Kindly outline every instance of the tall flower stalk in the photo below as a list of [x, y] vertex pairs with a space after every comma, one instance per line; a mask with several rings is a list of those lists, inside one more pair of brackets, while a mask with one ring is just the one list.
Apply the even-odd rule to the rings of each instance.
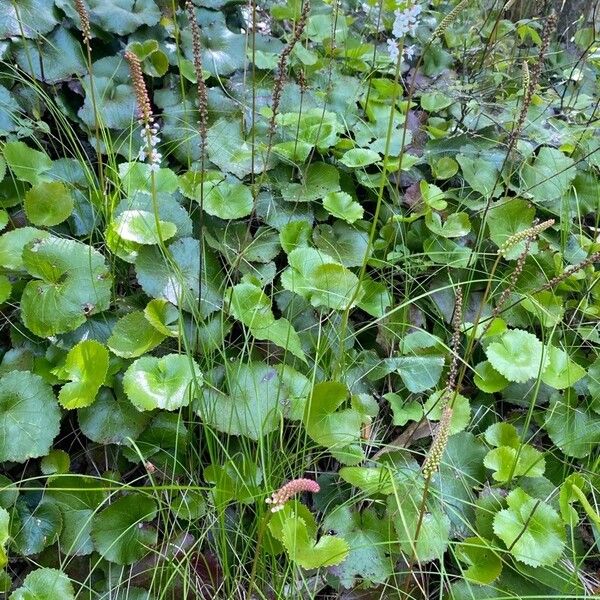
[[99, 186], [103, 193], [106, 191], [105, 183], [103, 158], [101, 149], [100, 128], [100, 121], [97, 106], [93, 73], [93, 68], [91, 42], [91, 27], [88, 10], [85, 4], [84, 0], [75, 0], [75, 8], [80, 19], [82, 37], [86, 50], [86, 57], [88, 73], [90, 83], [89, 87], [95, 125], [96, 158], [97, 162]]

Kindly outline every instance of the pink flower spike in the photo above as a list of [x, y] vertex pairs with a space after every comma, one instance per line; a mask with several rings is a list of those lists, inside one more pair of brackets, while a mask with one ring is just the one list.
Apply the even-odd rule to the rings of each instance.
[[313, 480], [304, 478], [300, 478], [291, 481], [285, 484], [278, 490], [271, 495], [271, 497], [266, 499], [266, 503], [272, 504], [271, 512], [277, 512], [283, 509], [285, 503], [298, 494], [304, 492], [318, 493], [321, 490], [319, 484]]

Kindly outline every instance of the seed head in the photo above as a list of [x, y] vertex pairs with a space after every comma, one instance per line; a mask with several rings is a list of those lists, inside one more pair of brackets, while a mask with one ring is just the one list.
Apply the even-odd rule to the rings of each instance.
[[422, 471], [425, 478], [429, 479], [438, 469], [450, 435], [450, 429], [453, 410], [448, 404], [443, 409], [437, 432], [422, 467]]
[[80, 18], [81, 24], [82, 35], [84, 40], [86, 44], [89, 44], [91, 37], [91, 30], [89, 16], [87, 9], [85, 5], [84, 0], [75, 0], [75, 8]]
[[300, 478], [291, 481], [285, 484], [278, 490], [271, 495], [271, 497], [266, 499], [266, 503], [271, 504], [271, 512], [277, 512], [283, 509], [286, 502], [293, 498], [297, 494], [304, 492], [318, 493], [321, 490], [319, 484], [313, 480], [304, 478]]

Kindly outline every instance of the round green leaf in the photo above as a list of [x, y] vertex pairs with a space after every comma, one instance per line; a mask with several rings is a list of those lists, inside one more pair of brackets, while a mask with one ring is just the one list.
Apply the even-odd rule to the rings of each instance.
[[0, 378], [0, 432], [0, 462], [7, 461], [23, 462], [28, 459], [43, 456], [48, 453], [54, 439], [59, 434], [60, 410], [51, 387], [39, 376], [26, 371], [13, 371]]
[[329, 192], [323, 199], [323, 207], [333, 216], [342, 219], [349, 223], [353, 223], [363, 217], [364, 211], [362, 207], [358, 202], [354, 201], [351, 195], [343, 191]]
[[543, 371], [547, 362], [547, 357], [544, 353], [543, 344], [532, 334], [522, 330], [514, 329], [506, 332], [501, 336], [500, 341], [491, 343], [486, 350], [487, 357], [493, 368], [510, 381], [521, 383], [539, 375]]
[[[136, 272], [139, 283], [147, 294], [153, 297], [166, 299], [173, 304], [189, 311], [197, 310], [199, 302], [200, 286], [199, 274], [200, 264], [200, 246], [198, 240], [191, 238], [182, 238], [168, 246], [169, 256], [167, 261], [159, 249], [153, 246], [142, 247], [136, 262]], [[202, 297], [200, 303], [200, 311], [204, 317], [219, 309], [222, 304], [222, 295], [219, 291], [220, 283], [218, 275], [219, 268], [215, 258], [205, 248], [202, 253], [203, 264], [202, 275]]]
[[29, 147], [25, 143], [18, 141], [12, 141], [5, 144], [3, 150], [3, 155], [6, 162], [16, 177], [21, 180], [34, 184], [38, 181], [41, 176], [52, 168], [52, 161], [47, 154]]
[[48, 232], [32, 227], [22, 227], [5, 233], [0, 236], [0, 264], [6, 269], [17, 271], [23, 271], [25, 268], [23, 263], [22, 254], [25, 246], [34, 240], [43, 239], [51, 236]]
[[229, 373], [228, 381], [229, 395], [221, 393], [207, 387], [203, 388], [196, 410], [205, 422], [219, 430], [232, 435], [243, 435], [256, 440], [278, 428], [281, 417], [281, 401], [283, 397], [279, 378], [275, 369], [263, 363], [253, 362], [248, 364], [234, 362]]
[[122, 445], [130, 443], [130, 439], [135, 440], [144, 430], [150, 419], [150, 414], [138, 411], [118, 388], [114, 391], [104, 387], [100, 392], [97, 399], [92, 406], [78, 410], [78, 420], [81, 431], [88, 438], [97, 443], [106, 445], [111, 444], [117, 444]]
[[126, 394], [134, 405], [140, 410], [151, 410], [158, 408], [169, 410], [175, 410], [183, 406], [187, 406], [197, 390], [202, 384], [202, 375], [198, 366], [192, 359], [184, 355], [170, 354], [159, 358], [146, 356], [137, 360], [129, 367], [124, 376], [123, 383]]
[[165, 336], [178, 337], [181, 328], [180, 319], [180, 314], [177, 308], [166, 300], [162, 299], [152, 299], [144, 309], [144, 315], [147, 321], [159, 332]]
[[370, 149], [356, 148], [357, 149], [348, 150], [339, 161], [349, 168], [358, 168], [367, 166], [375, 163], [380, 160], [380, 155], [376, 152]]
[[58, 506], [51, 502], [43, 501], [36, 506], [32, 508], [26, 498], [17, 501], [16, 512], [11, 525], [11, 532], [15, 546], [21, 555], [28, 556], [39, 553], [56, 542], [63, 525], [62, 516]]
[[[465, 429], [469, 423], [471, 411], [469, 400], [460, 394], [455, 394], [453, 402], [453, 411], [451, 421], [450, 433], [453, 435]], [[423, 411], [426, 418], [433, 421], [440, 421], [442, 413], [442, 400], [446, 394], [446, 390], [435, 392], [428, 398], [423, 408]], [[448, 402], [453, 398], [448, 395]]]
[[41, 568], [29, 573], [23, 582], [23, 585], [13, 592], [10, 597], [10, 600], [75, 600], [75, 592], [68, 576], [59, 570], [48, 568]]
[[547, 347], [548, 357], [548, 364], [541, 376], [542, 382], [556, 389], [564, 389], [570, 387], [585, 376], [585, 369], [573, 361], [565, 351], [553, 346]]
[[557, 562], [561, 556], [565, 545], [565, 530], [561, 518], [555, 510], [545, 502], [531, 497], [520, 488], [516, 488], [507, 497], [508, 508], [500, 511], [496, 514], [493, 523], [494, 532], [505, 544], [509, 551], [517, 560], [533, 567], [538, 567], [544, 565], [551, 565]]
[[201, 518], [206, 512], [206, 502], [202, 493], [195, 490], [186, 490], [180, 492], [171, 502], [171, 509], [175, 516], [186, 521], [195, 521]]
[[300, 517], [294, 515], [286, 520], [282, 529], [282, 541], [290, 559], [305, 569], [313, 569], [341, 564], [348, 555], [349, 549], [347, 542], [341, 537], [326, 535], [321, 537], [318, 542], [310, 538], [306, 522]]
[[448, 156], [445, 156], [436, 161], [431, 164], [432, 172], [433, 176], [437, 179], [448, 179], [454, 176], [458, 171], [459, 166], [457, 162], [452, 158]]
[[545, 420], [544, 427], [553, 443], [566, 455], [577, 458], [582, 458], [589, 455], [597, 446], [600, 441], [600, 417], [589, 407], [584, 399], [580, 401], [576, 392], [572, 388], [568, 388], [563, 393], [555, 392], [551, 397], [549, 406], [545, 412]]
[[70, 466], [70, 457], [68, 453], [63, 450], [55, 449], [50, 451], [48, 455], [42, 458], [40, 467], [43, 474], [48, 475], [59, 473], [68, 473]]
[[4, 303], [4, 302], [10, 298], [12, 290], [12, 286], [8, 277], [4, 275], [0, 275], [0, 304]]
[[106, 377], [109, 365], [109, 357], [108, 350], [101, 344], [94, 340], [84, 340], [71, 349], [67, 355], [64, 367], [60, 371], [60, 377], [71, 379], [71, 383], [65, 384], [60, 391], [58, 399], [61, 405], [66, 409], [80, 408], [91, 405], [94, 401], [98, 392]]
[[488, 468], [494, 471], [493, 475], [494, 480], [501, 482], [509, 481], [511, 477], [527, 476], [528, 477], [539, 477], [543, 476], [545, 469], [545, 460], [541, 452], [527, 444], [523, 444], [520, 448], [515, 448], [507, 446], [502, 446], [493, 449], [484, 457], [484, 465]]
[[140, 244], [147, 245], [159, 244], [161, 240], [165, 241], [174, 236], [177, 231], [176, 225], [168, 221], [156, 220], [155, 215], [148, 211], [138, 210], [126, 210], [115, 219], [114, 230], [122, 239]]
[[225, 220], [236, 219], [245, 217], [251, 214], [253, 207], [253, 199], [251, 191], [249, 187], [242, 184], [234, 183], [222, 182], [215, 184], [207, 181], [204, 191], [204, 209], [207, 213]]
[[456, 547], [455, 552], [458, 559], [468, 565], [468, 568], [463, 571], [465, 578], [477, 584], [486, 585], [491, 583], [498, 578], [502, 570], [502, 559], [492, 549], [492, 543], [479, 537], [471, 537], [465, 539]]
[[134, 311], [125, 315], [117, 322], [107, 343], [108, 346], [113, 353], [123, 358], [134, 358], [142, 355], [159, 345], [165, 339], [165, 334], [157, 330], [146, 318], [144, 312], [140, 311]]
[[92, 536], [96, 549], [106, 560], [122, 565], [129, 565], [143, 558], [152, 546], [156, 545], [158, 537], [157, 531], [146, 523], [154, 519], [158, 508], [154, 500], [143, 494], [134, 493], [120, 498], [114, 502], [108, 507], [93, 517], [92, 524]]
[[484, 361], [475, 366], [475, 370], [474, 383], [479, 389], [487, 393], [494, 393], [500, 391], [509, 385], [510, 382], [502, 375], [495, 370], [489, 361]]
[[27, 283], [23, 292], [21, 302], [21, 311], [24, 324], [34, 333], [42, 338], [74, 330], [86, 321], [88, 316], [108, 309], [111, 297], [111, 284], [110, 275], [103, 256], [91, 247], [76, 241], [52, 236], [41, 240], [35, 240], [26, 246], [23, 252], [23, 263], [28, 272], [38, 279]]

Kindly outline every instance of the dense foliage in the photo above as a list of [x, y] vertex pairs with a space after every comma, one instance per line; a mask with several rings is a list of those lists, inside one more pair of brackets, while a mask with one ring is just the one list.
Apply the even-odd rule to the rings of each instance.
[[579, 598], [596, 592], [600, 519], [597, 501], [600, 436], [600, 239], [599, 42], [585, 12], [573, 30], [555, 32], [556, 20], [549, 10], [528, 16], [498, 0], [338, 2], [194, 0], [194, 7], [175, 0], [6, 0], [0, 3], [0, 357], [0, 589], [12, 600], [214, 598]]

